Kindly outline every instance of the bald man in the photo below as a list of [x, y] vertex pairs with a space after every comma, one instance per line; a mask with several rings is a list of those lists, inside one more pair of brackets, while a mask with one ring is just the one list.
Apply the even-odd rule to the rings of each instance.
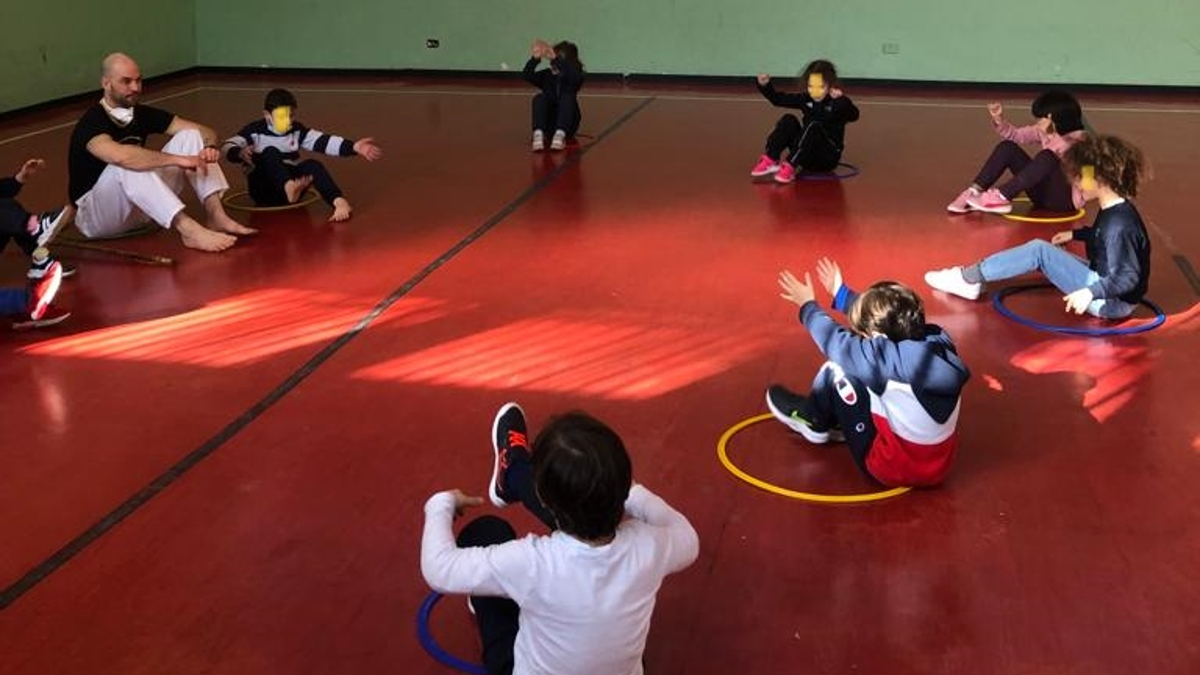
[[[226, 215], [221, 199], [229, 185], [217, 163], [220, 158], [214, 130], [155, 107], [137, 104], [142, 90], [142, 77], [137, 63], [125, 54], [115, 53], [104, 58], [101, 82], [104, 97], [84, 113], [71, 134], [68, 162], [70, 200], [76, 205], [75, 226], [87, 237], [114, 236], [150, 221], [178, 232], [185, 247], [217, 253], [235, 245], [238, 236], [255, 233]], [[185, 183], [189, 183], [206, 210], [204, 224], [187, 215], [178, 196]], [[149, 135], [163, 132], [171, 137], [160, 152], [144, 148]]]

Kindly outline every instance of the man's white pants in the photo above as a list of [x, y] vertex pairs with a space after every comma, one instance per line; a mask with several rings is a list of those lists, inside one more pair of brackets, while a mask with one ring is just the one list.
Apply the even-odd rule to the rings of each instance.
[[[82, 234], [90, 238], [116, 235], [151, 221], [167, 229], [184, 206], [178, 196], [186, 179], [202, 202], [211, 195], [228, 189], [228, 182], [217, 163], [209, 163], [206, 175], [176, 167], [168, 167], [145, 171], [133, 171], [109, 164], [91, 190], [78, 200], [75, 224]], [[197, 130], [188, 129], [176, 133], [162, 149], [162, 153], [186, 156], [197, 156], [205, 145], [201, 135]]]

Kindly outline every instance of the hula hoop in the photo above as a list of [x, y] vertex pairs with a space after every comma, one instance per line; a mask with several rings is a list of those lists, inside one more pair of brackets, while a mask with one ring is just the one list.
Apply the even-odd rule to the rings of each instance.
[[[1062, 216], [1039, 217], [1024, 215], [1018, 215], [1010, 213], [1001, 215], [1005, 218], [1012, 221], [1049, 224], [1073, 222], [1081, 219], [1086, 216], [1086, 209], [1080, 208], [1074, 214]], [[1017, 197], [1012, 202], [1026, 202], [1031, 203], [1032, 200], [1027, 197]]]
[[255, 206], [252, 201], [248, 203], [241, 198], [249, 196], [249, 191], [245, 190], [226, 194], [222, 199], [222, 204], [228, 208], [241, 211], [256, 212], [273, 212], [289, 210], [306, 206], [320, 200], [320, 194], [310, 188], [305, 191], [302, 198], [293, 203], [275, 206]]
[[440, 646], [432, 635], [428, 625], [430, 616], [433, 608], [443, 596], [434, 590], [424, 599], [417, 615], [417, 634], [419, 642], [425, 651], [436, 661], [451, 668], [473, 675], [486, 675], [487, 671], [481, 664], [466, 661], [450, 654]]
[[1006, 306], [1003, 301], [1008, 296], [1034, 289], [1053, 288], [1051, 284], [1033, 284], [1007, 287], [995, 293], [992, 304], [1000, 314], [1020, 324], [1039, 330], [1063, 334], [1101, 337], [1137, 334], [1150, 331], [1164, 324], [1166, 320], [1165, 312], [1156, 304], [1144, 298], [1138, 303], [1155, 312], [1155, 316], [1150, 322], [1133, 326], [1102, 328], [1088, 328], [1073, 326], [1062, 326], [1038, 322], [1018, 315]]
[[720, 438], [717, 444], [718, 457], [724, 467], [736, 477], [753, 486], [781, 496], [804, 501], [823, 503], [858, 503], [882, 500], [908, 492], [911, 487], [899, 487], [873, 493], [830, 495], [791, 490], [767, 482], [750, 475], [732, 463], [727, 454], [727, 446], [730, 439], [737, 433], [747, 427], [760, 422], [773, 419], [773, 414], [765, 413], [745, 419], [729, 428]]
[[795, 175], [797, 180], [818, 181], [845, 180], [859, 175], [861, 171], [857, 166], [847, 163], [839, 162], [838, 167], [847, 170], [840, 173], [836, 170], [828, 172], [799, 172]]

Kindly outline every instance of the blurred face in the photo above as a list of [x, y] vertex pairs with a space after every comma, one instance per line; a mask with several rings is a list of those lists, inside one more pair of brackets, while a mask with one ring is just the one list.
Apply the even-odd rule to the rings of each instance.
[[828, 92], [828, 85], [823, 75], [819, 73], [813, 73], [808, 76], [807, 87], [807, 91], [811, 98], [818, 101], [824, 99]]
[[1073, 180], [1084, 199], [1089, 201], [1097, 198], [1099, 191], [1099, 184], [1095, 177], [1095, 168], [1091, 165], [1080, 166], [1080, 174]]
[[142, 89], [142, 77], [137, 64], [130, 59], [117, 59], [110, 67], [107, 73], [101, 77], [105, 100], [113, 107], [131, 108], [136, 104]]
[[289, 106], [279, 106], [268, 113], [264, 111], [264, 117], [275, 133], [282, 135], [287, 133], [291, 130], [292, 124], [292, 108]]

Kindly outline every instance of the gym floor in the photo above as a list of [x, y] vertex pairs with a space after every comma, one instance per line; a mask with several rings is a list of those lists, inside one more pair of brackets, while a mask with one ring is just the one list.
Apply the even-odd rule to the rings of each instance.
[[[753, 183], [747, 174], [779, 112], [746, 87], [596, 83], [586, 89], [582, 145], [565, 153], [529, 153], [529, 90], [515, 83], [426, 78], [191, 75], [151, 84], [142, 99], [230, 134], [258, 115], [266, 88], [290, 86], [307, 125], [381, 143], [382, 161], [326, 160], [356, 210], [351, 221], [332, 225], [322, 202], [284, 212], [233, 214], [262, 232], [220, 255], [185, 250], [171, 231], [99, 243], [119, 252], [170, 256], [174, 266], [149, 266], [121, 253], [55, 249], [80, 270], [59, 297], [72, 318], [52, 330], [0, 333], [0, 405], [8, 420], [0, 462], [0, 674], [448, 673], [417, 644], [414, 616], [428, 591], [417, 568], [423, 502], [434, 491], [456, 487], [482, 495], [491, 469], [490, 425], [497, 406], [518, 399], [535, 429], [553, 413], [583, 408], [611, 424], [631, 448], [637, 478], [689, 516], [701, 536], [700, 559], [661, 590], [645, 659], [651, 673], [1186, 674], [1200, 670], [1200, 490], [1200, 372], [1195, 363], [1200, 325], [1200, 236], [1187, 203], [1200, 162], [1200, 96], [1090, 93], [1081, 97], [1090, 125], [1139, 144], [1155, 169], [1137, 201], [1154, 247], [1150, 296], [1169, 317], [1160, 329], [1130, 337], [1073, 337], [1041, 332], [1000, 316], [990, 304], [942, 296], [923, 285], [922, 274], [1068, 227], [944, 212], [995, 143], [984, 104], [999, 97], [1016, 123], [1027, 119], [1032, 91], [848, 89], [863, 117], [848, 128], [846, 161], [862, 171], [848, 180]], [[773, 495], [735, 479], [716, 459], [716, 441], [727, 428], [764, 410], [763, 391], [775, 381], [803, 391], [822, 358], [775, 285], [779, 269], [810, 270], [823, 254], [837, 260], [852, 287], [889, 277], [910, 284], [926, 298], [928, 319], [949, 329], [974, 375], [964, 393], [960, 455], [945, 485], [866, 505], [820, 505]], [[775, 423], [763, 423], [735, 435], [728, 452], [747, 472], [791, 489], [827, 493], [871, 492], [842, 448], [810, 446]], [[50, 161], [20, 197], [31, 210], [47, 210], [64, 198], [66, 144], [81, 103], [0, 122], [0, 168], [13, 173], [28, 156]], [[472, 660], [478, 647], [464, 602], [441, 602], [430, 625], [448, 651]], [[1100, 323], [1063, 314], [1058, 293], [1039, 291], [1011, 297], [1010, 307], [1036, 320], [1086, 327]], [[22, 284], [25, 262], [13, 245], [0, 257], [0, 285]], [[517, 530], [539, 527], [514, 507]]]

